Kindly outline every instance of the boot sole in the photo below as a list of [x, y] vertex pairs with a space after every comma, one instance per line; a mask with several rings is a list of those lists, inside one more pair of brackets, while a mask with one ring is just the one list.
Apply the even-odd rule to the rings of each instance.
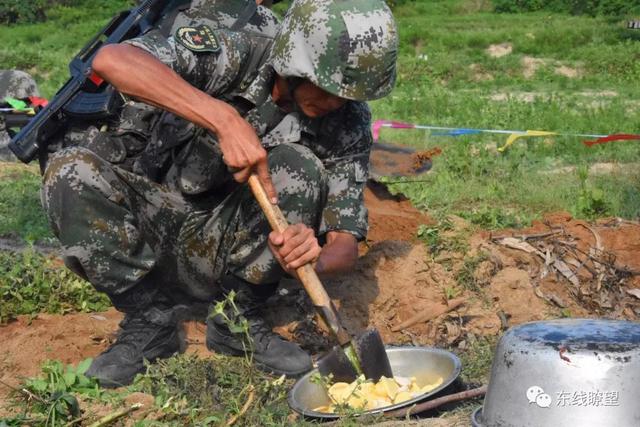
[[[247, 352], [236, 349], [227, 345], [223, 342], [217, 341], [207, 335], [206, 340], [206, 345], [207, 349], [216, 353], [230, 356], [243, 357], [252, 354]], [[264, 372], [277, 375], [284, 375], [291, 378], [296, 379], [300, 377], [310, 370], [305, 368], [305, 370], [296, 372], [279, 370], [263, 364], [254, 358], [253, 357], [253, 362], [257, 368]]]

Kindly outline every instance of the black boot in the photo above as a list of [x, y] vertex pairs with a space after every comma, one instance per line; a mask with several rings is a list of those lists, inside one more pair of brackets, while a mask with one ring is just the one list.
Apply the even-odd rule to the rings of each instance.
[[[121, 323], [117, 339], [108, 349], [95, 358], [87, 371], [86, 375], [97, 379], [102, 387], [113, 388], [130, 384], [136, 375], [145, 371], [144, 360], [152, 362], [161, 358], [167, 358], [181, 350], [181, 338], [179, 333], [178, 320], [175, 313], [176, 309], [164, 302], [159, 301], [148, 294], [139, 294], [145, 290], [137, 290], [128, 295], [120, 296], [112, 299], [116, 308], [125, 312], [125, 316]], [[145, 303], [141, 308], [140, 303]]]
[[[225, 301], [224, 314], [217, 314], [212, 310], [207, 321], [206, 345], [208, 349], [217, 353], [238, 356], [250, 354], [258, 367], [267, 372], [294, 377], [300, 376], [312, 368], [311, 357], [296, 344], [288, 341], [272, 331], [261, 315], [260, 308], [269, 296], [274, 293], [277, 285], [253, 285], [232, 276], [228, 275], [223, 279], [222, 288], [227, 296], [232, 290], [235, 294], [232, 305], [229, 301]], [[231, 332], [229, 324], [242, 324], [246, 319], [246, 331]]]

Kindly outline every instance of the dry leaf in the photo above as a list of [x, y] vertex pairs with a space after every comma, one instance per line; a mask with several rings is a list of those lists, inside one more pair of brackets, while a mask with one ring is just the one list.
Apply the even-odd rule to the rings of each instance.
[[557, 271], [570, 281], [574, 286], [579, 287], [580, 283], [578, 278], [571, 270], [564, 261], [558, 260], [556, 259], [553, 264]]
[[639, 299], [640, 299], [640, 289], [635, 288], [633, 289], [627, 289], [626, 292], [631, 295]]

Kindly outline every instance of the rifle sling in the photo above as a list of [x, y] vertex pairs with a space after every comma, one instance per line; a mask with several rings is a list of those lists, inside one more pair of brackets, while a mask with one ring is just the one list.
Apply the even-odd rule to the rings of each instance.
[[235, 23], [229, 28], [233, 31], [237, 31], [243, 28], [249, 21], [253, 17], [257, 10], [257, 3], [253, 0], [248, 0], [245, 7], [239, 15]]

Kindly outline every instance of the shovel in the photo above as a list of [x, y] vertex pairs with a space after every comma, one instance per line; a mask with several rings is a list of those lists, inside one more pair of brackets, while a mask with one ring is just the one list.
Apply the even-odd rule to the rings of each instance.
[[[381, 376], [393, 377], [390, 365], [383, 342], [377, 330], [371, 329], [355, 339], [351, 337], [341, 324], [336, 308], [324, 288], [311, 264], [307, 264], [295, 270], [318, 313], [328, 327], [338, 344], [317, 362], [319, 372], [324, 376], [332, 374], [335, 381], [348, 382], [354, 381], [360, 374], [364, 374], [367, 379], [378, 381]], [[288, 226], [287, 221], [278, 206], [271, 203], [258, 177], [252, 173], [248, 181], [250, 188], [273, 230], [283, 232]]]

